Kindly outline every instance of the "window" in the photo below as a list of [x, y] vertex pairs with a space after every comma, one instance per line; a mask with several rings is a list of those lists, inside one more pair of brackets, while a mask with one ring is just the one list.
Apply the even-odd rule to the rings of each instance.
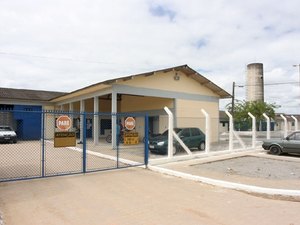
[[295, 133], [295, 140], [300, 141], [300, 133]]
[[291, 140], [295, 140], [300, 141], [300, 133], [295, 133], [288, 138]]
[[194, 128], [192, 129], [191, 130], [192, 136], [200, 136], [200, 131], [198, 129]]
[[180, 135], [181, 136], [185, 137], [189, 137], [190, 135], [190, 133], [189, 129], [183, 129]]
[[0, 104], [0, 110], [13, 110], [14, 108], [14, 106], [12, 105], [8, 105]]

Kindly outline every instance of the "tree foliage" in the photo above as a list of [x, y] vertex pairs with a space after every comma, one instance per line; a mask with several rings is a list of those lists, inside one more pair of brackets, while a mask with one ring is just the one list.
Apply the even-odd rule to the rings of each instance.
[[[243, 101], [237, 101], [234, 106], [234, 111], [233, 113], [234, 121], [239, 123], [243, 122], [250, 123], [251, 118], [249, 117], [248, 112], [249, 112], [255, 117], [257, 122], [264, 120], [264, 118], [263, 113], [264, 113], [269, 117], [273, 119], [275, 118], [275, 109], [281, 107], [274, 103], [270, 104], [266, 103], [262, 101], [255, 101], [251, 102]], [[230, 104], [226, 107], [228, 111], [232, 112], [232, 105]]]

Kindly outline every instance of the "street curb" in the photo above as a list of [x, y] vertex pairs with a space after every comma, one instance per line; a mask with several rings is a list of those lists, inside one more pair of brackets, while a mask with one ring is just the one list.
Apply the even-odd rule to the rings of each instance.
[[186, 173], [176, 171], [156, 166], [152, 166], [148, 165], [149, 170], [181, 178], [195, 181], [220, 187], [236, 190], [242, 191], [255, 194], [262, 194], [287, 197], [300, 197], [300, 190], [276, 189], [274, 188], [268, 188], [250, 185], [248, 185], [237, 183], [220, 180], [213, 179], [205, 177], [193, 175]]

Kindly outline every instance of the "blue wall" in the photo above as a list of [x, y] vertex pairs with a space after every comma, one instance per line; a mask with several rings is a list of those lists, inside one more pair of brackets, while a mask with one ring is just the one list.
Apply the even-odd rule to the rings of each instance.
[[36, 140], [41, 138], [42, 108], [42, 106], [19, 105], [14, 105], [13, 117], [16, 122], [17, 126], [17, 130], [16, 130], [18, 137], [18, 139], [25, 140]]

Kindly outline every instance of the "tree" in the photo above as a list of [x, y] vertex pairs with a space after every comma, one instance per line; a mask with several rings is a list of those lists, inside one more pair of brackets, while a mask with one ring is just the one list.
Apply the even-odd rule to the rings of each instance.
[[[234, 120], [239, 126], [239, 128], [242, 126], [250, 127], [251, 122], [251, 118], [249, 117], [248, 112], [249, 112], [256, 118], [257, 124], [264, 120], [263, 113], [264, 113], [269, 117], [274, 119], [275, 117], [275, 109], [281, 107], [273, 103], [269, 104], [262, 101], [253, 101], [249, 102], [245, 101], [236, 101], [234, 108], [233, 116]], [[230, 104], [226, 107], [228, 111], [232, 111], [232, 105]]]

